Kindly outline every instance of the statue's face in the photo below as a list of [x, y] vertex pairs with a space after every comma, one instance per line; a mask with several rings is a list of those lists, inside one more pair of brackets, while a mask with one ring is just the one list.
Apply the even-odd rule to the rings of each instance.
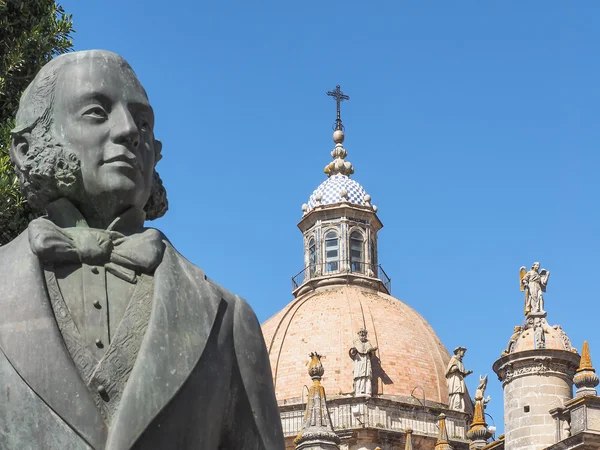
[[367, 340], [367, 333], [363, 331], [360, 331], [359, 333], [359, 337], [362, 342], [366, 342]]
[[537, 263], [534, 263], [532, 268], [536, 271], [538, 271], [540, 266], [540, 264], [536, 262]]
[[155, 164], [154, 139], [153, 131], [154, 115], [143, 88], [133, 72], [122, 60], [102, 54], [92, 53], [64, 68], [57, 81], [55, 98], [53, 130], [55, 136], [66, 148], [80, 159], [83, 197], [77, 200], [92, 202], [96, 199], [104, 199], [99, 204], [111, 204], [121, 210], [134, 206], [143, 207], [148, 199], [151, 191], [153, 171]]

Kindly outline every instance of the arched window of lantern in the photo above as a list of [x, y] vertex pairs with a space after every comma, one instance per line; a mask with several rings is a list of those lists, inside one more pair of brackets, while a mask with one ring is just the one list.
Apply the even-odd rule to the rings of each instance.
[[335, 272], [339, 270], [339, 239], [337, 231], [330, 231], [325, 234], [325, 272]]
[[317, 259], [316, 246], [314, 237], [311, 237], [309, 241], [308, 247], [309, 267], [309, 276], [310, 278], [314, 277], [316, 269]]
[[358, 272], [363, 273], [365, 268], [364, 265], [364, 238], [362, 233], [358, 231], [352, 231], [350, 235], [350, 266], [352, 272]]

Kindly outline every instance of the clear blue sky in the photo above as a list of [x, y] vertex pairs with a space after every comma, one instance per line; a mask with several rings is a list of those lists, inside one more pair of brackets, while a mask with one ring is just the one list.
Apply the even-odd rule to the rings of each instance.
[[302, 204], [325, 177], [322, 169], [330, 160], [335, 103], [324, 94], [339, 83], [352, 100], [343, 104], [348, 159], [355, 165], [355, 178], [371, 195], [385, 227], [380, 233], [380, 260], [393, 281], [393, 295], [410, 304], [429, 321], [449, 350], [460, 344], [469, 347], [464, 364], [475, 373], [467, 382], [473, 393], [479, 374], [490, 374], [489, 392], [493, 398], [487, 410], [502, 430], [502, 389], [491, 369], [516, 325], [522, 323], [523, 296], [518, 287], [518, 269], [537, 260], [552, 273], [546, 298], [549, 324], [561, 324], [577, 349], [588, 338], [595, 363], [600, 366], [597, 278], [600, 271], [599, 158], [600, 52], [599, 4], [591, 1], [459, 2], [280, 2], [113, 1], [89, 2], [62, 0], [63, 7], [73, 15], [75, 49], [101, 48], [120, 53], [130, 62], [147, 89], [156, 113], [156, 134], [164, 143], [159, 169], [169, 193], [170, 212], [156, 224], [185, 256], [224, 286], [248, 299], [262, 322], [291, 301], [290, 276], [303, 269], [302, 242], [298, 228]]

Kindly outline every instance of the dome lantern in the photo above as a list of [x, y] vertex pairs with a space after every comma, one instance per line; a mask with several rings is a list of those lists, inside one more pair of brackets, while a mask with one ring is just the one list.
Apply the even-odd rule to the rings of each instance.
[[292, 278], [293, 294], [297, 296], [319, 287], [340, 284], [357, 284], [369, 287], [388, 294], [391, 292], [391, 281], [378, 262], [377, 253], [377, 233], [383, 226], [377, 215], [377, 208], [372, 204], [371, 197], [365, 190], [361, 184], [350, 178], [354, 171], [353, 164], [346, 160], [347, 152], [343, 145], [345, 135], [340, 112], [340, 103], [351, 98], [342, 93], [339, 84], [334, 91], [330, 91], [326, 94], [335, 98], [337, 105], [337, 116], [334, 128], [333, 139], [335, 146], [331, 153], [333, 160], [323, 169], [328, 178], [316, 188], [309, 198], [308, 202], [302, 205], [303, 216], [298, 226], [304, 235], [304, 269]]

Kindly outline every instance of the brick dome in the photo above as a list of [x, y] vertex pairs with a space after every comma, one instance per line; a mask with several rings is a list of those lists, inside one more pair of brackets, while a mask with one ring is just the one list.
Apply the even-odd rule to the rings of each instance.
[[410, 401], [423, 400], [423, 390], [427, 403], [449, 404], [445, 373], [450, 355], [428, 323], [413, 309], [404, 303], [384, 293], [353, 285], [319, 289], [296, 298], [281, 311], [264, 323], [262, 327], [272, 367], [277, 398], [281, 404], [301, 397], [303, 388], [309, 381], [307, 374], [308, 354], [314, 350], [321, 354], [325, 372], [322, 383], [326, 390], [328, 398], [351, 395], [353, 388], [353, 363], [348, 353], [359, 329], [367, 328], [369, 341], [378, 348], [373, 364], [373, 393], [385, 398]]

